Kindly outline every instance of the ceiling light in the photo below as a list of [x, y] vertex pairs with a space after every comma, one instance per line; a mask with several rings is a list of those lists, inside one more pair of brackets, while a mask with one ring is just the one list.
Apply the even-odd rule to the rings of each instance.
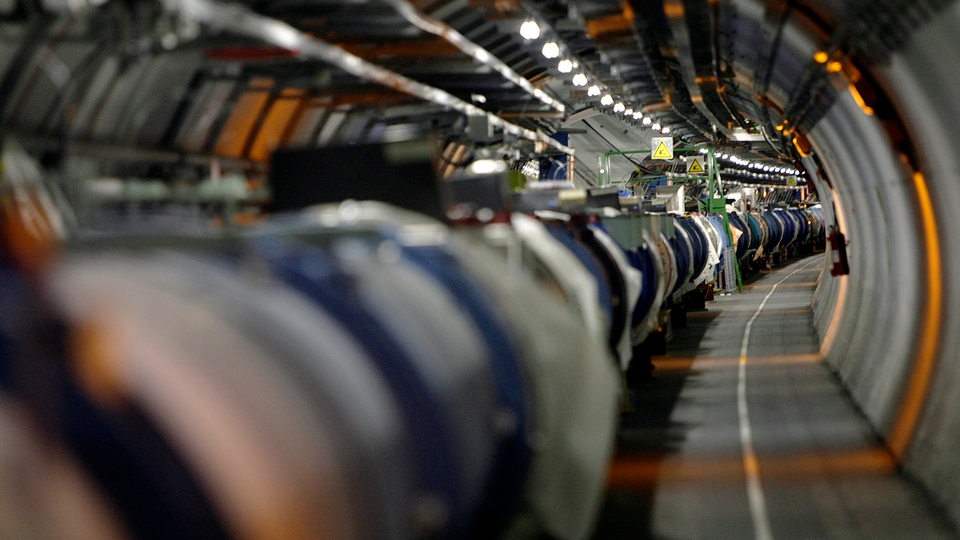
[[652, 121], [650, 117], [644, 117], [643, 120], [643, 124], [645, 125], [649, 125], [653, 122]]
[[587, 92], [588, 96], [593, 96], [591, 97], [599, 96], [601, 93], [600, 87], [596, 85], [591, 85]]
[[621, 102], [617, 102], [614, 106], [613, 111], [616, 113], [624, 112], [625, 110], [625, 105]]
[[635, 120], [640, 120], [643, 116], [642, 112], [640, 111], [634, 111], [632, 115]]
[[670, 127], [668, 126], [664, 126], [661, 131], [664, 134], [669, 134], [671, 131]]
[[628, 116], [632, 116], [634, 112], [635, 111], [631, 108], [627, 108], [624, 112], [625, 115]]
[[612, 97], [608, 93], [601, 98], [600, 104], [604, 106], [609, 106], [613, 105], [614, 101]]
[[560, 56], [560, 47], [555, 41], [551, 41], [544, 44], [541, 51], [544, 57], [550, 59], [556, 58]]
[[587, 76], [583, 73], [577, 73], [572, 80], [573, 85], [576, 86], [581, 87], [586, 85], [588, 81]]
[[537, 22], [531, 19], [528, 19], [521, 24], [520, 29], [520, 35], [527, 40], [533, 40], [539, 38], [541, 34], [541, 30]]
[[570, 73], [573, 69], [573, 62], [568, 59], [563, 59], [559, 61], [557, 68], [559, 72], [564, 73]]
[[651, 127], [653, 130], [658, 131], [661, 129], [661, 125], [658, 123], [654, 123]]
[[720, 155], [720, 158], [724, 160], [728, 159], [730, 156], [726, 153], [724, 153]]
[[482, 175], [492, 174], [500, 172], [505, 172], [507, 168], [505, 162], [499, 160], [487, 159], [481, 159], [473, 162], [468, 166], [468, 170], [473, 174]]

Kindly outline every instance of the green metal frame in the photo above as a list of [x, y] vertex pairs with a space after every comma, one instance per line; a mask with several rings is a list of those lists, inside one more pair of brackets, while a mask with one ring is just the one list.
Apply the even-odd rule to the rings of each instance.
[[[598, 183], [601, 188], [611, 184], [610, 177], [610, 157], [617, 155], [651, 154], [651, 149], [639, 149], [641, 150], [619, 151], [608, 151], [598, 157]], [[711, 191], [717, 176], [715, 161], [715, 156], [713, 148], [708, 148], [708, 182], [710, 183]], [[696, 147], [674, 147], [674, 153], [695, 151], [699, 152], [700, 148]]]
[[[731, 232], [729, 219], [726, 209], [725, 198], [722, 193], [716, 162], [715, 152], [713, 148], [707, 148], [707, 168], [708, 196], [706, 204], [706, 213], [714, 213], [722, 216], [725, 231], [731, 246], [736, 246]], [[610, 174], [610, 157], [618, 155], [622, 156], [640, 154], [651, 154], [651, 149], [643, 149], [639, 150], [619, 151], [608, 151], [598, 157], [598, 184], [601, 188], [611, 185]], [[739, 262], [734, 254], [734, 263], [738, 292], [742, 292], [742, 280]], [[699, 152], [700, 148], [696, 147], [675, 147], [673, 152]], [[697, 179], [701, 177], [687, 177], [687, 181]], [[682, 179], [671, 179], [675, 181], [686, 181]]]

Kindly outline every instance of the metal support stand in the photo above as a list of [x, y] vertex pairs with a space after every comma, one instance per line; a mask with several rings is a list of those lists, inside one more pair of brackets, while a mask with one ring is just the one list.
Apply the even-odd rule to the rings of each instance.
[[[729, 219], [726, 209], [726, 202], [723, 194], [721, 181], [716, 162], [715, 152], [713, 148], [707, 148], [707, 171], [708, 195], [705, 212], [718, 214], [722, 217], [725, 233], [731, 245], [734, 245], [734, 240], [731, 232]], [[610, 157], [620, 155], [651, 154], [651, 149], [641, 149], [626, 151], [608, 151], [598, 157], [598, 184], [601, 188], [611, 184], [610, 171]], [[739, 263], [734, 254], [734, 268], [738, 292], [742, 292], [742, 278]], [[699, 147], [676, 147], [673, 152], [681, 152], [700, 151]], [[638, 204], [641, 211], [644, 206], [641, 197]]]

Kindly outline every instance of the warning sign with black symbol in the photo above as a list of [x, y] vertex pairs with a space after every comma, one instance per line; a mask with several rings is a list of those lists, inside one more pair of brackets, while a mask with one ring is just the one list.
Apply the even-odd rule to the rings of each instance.
[[670, 160], [674, 159], [673, 141], [672, 137], [653, 137], [651, 141], [651, 156], [653, 159], [664, 160]]
[[699, 156], [687, 159], [687, 174], [703, 174], [705, 170], [702, 157]]

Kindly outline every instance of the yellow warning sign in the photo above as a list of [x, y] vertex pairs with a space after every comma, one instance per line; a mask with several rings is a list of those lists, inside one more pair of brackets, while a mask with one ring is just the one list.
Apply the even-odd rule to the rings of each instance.
[[667, 160], [674, 160], [673, 141], [672, 137], [653, 137], [651, 141], [651, 148], [653, 149], [651, 155], [652, 159]]
[[687, 174], [703, 174], [705, 171], [703, 163], [702, 157], [696, 156], [698, 157], [689, 158], [687, 162]]

